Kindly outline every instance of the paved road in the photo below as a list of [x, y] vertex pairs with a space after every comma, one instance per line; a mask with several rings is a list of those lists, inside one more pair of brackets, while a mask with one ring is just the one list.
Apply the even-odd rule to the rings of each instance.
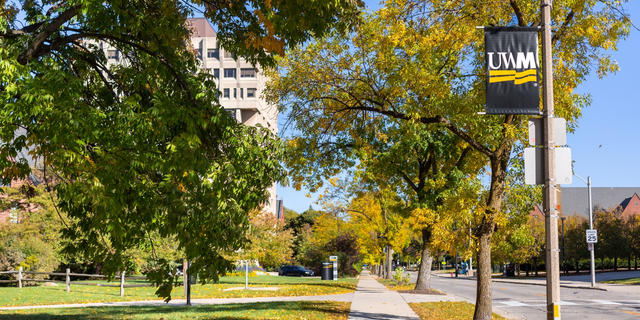
[[[577, 319], [581, 320], [602, 319], [640, 319], [640, 288], [633, 286], [603, 286], [609, 291], [603, 291], [587, 289], [561, 288], [561, 314], [563, 319]], [[543, 286], [493, 282], [493, 306], [523, 319], [546, 319], [546, 287]], [[458, 278], [434, 277], [432, 284], [434, 288], [444, 292], [457, 295], [469, 301], [475, 302], [476, 290], [476, 280]], [[627, 277], [630, 275], [621, 275], [603, 274], [598, 280], [608, 278]], [[577, 277], [564, 277], [560, 280], [575, 282], [583, 280]], [[590, 278], [586, 277], [585, 284], [589, 284]]]

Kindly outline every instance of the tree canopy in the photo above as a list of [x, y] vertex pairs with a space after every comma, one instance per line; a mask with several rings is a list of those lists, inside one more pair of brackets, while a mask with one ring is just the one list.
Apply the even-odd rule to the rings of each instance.
[[[507, 185], [507, 172], [516, 147], [523, 144], [527, 118], [515, 115], [476, 115], [484, 110], [485, 84], [483, 38], [475, 26], [540, 26], [539, 3], [516, 0], [490, 4], [473, 0], [455, 2], [439, 1], [390, 0], [378, 11], [365, 17], [362, 24], [351, 34], [336, 34], [330, 39], [317, 41], [288, 54], [274, 78], [272, 101], [280, 103], [282, 110], [289, 111], [300, 134], [289, 141], [288, 146], [295, 156], [289, 165], [297, 175], [293, 179], [294, 185], [306, 185], [313, 189], [325, 179], [358, 162], [360, 156], [354, 147], [366, 150], [373, 141], [388, 139], [386, 129], [397, 126], [423, 125], [429, 132], [446, 131], [460, 141], [453, 148], [471, 148], [484, 157], [482, 166], [491, 174], [486, 194], [477, 194], [481, 203], [473, 211], [472, 235], [477, 243], [479, 270], [475, 319], [491, 318], [490, 255], [492, 236], [497, 228], [508, 226], [504, 222], [508, 212], [502, 208]], [[555, 112], [557, 116], [566, 118], [571, 128], [575, 128], [581, 109], [589, 104], [589, 96], [575, 93], [574, 89], [594, 70], [602, 77], [618, 69], [607, 50], [615, 50], [617, 42], [625, 38], [629, 31], [630, 21], [622, 9], [623, 2], [617, 1], [600, 5], [594, 1], [554, 2], [552, 14], [553, 29]]]
[[[67, 248], [68, 253], [80, 253], [103, 264], [105, 273], [112, 275], [126, 266], [124, 251], [145, 242], [153, 248], [152, 236], [175, 239], [203, 280], [214, 280], [232, 264], [220, 255], [222, 251], [240, 249], [250, 224], [248, 214], [268, 200], [268, 187], [285, 178], [280, 164], [282, 144], [266, 128], [239, 126], [220, 106], [214, 78], [202, 71], [195, 53], [188, 45], [191, 34], [186, 19], [204, 7], [203, 15], [218, 24], [218, 39], [226, 49], [255, 63], [271, 65], [275, 55], [314, 36], [321, 36], [333, 28], [344, 29], [356, 18], [357, 3], [349, 1], [245, 1], [241, 2], [209, 1], [45, 1], [3, 2], [0, 17], [0, 119], [0, 168], [3, 184], [29, 175], [32, 169], [27, 160], [16, 158], [24, 150], [36, 161], [55, 200], [56, 210], [66, 213], [64, 235], [73, 240]], [[168, 298], [175, 279], [169, 276], [169, 262], [159, 258], [148, 278], [161, 285], [157, 293]], [[102, 48], [101, 43], [107, 43], [122, 54], [123, 64], [110, 64]], [[16, 135], [18, 128], [26, 133]]]

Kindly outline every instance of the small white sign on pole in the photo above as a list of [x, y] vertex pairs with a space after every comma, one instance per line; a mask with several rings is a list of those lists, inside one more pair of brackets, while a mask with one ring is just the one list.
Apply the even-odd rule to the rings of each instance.
[[588, 243], [588, 249], [589, 251], [593, 251], [594, 249], [594, 243]]
[[[544, 178], [544, 167], [543, 148], [525, 148], [524, 153], [525, 175], [525, 184], [531, 184], [542, 185], [545, 183]], [[555, 148], [556, 172], [556, 178], [557, 184], [572, 184], [572, 178], [571, 153], [571, 148]]]
[[[532, 118], [528, 120], [529, 130], [529, 144], [533, 146], [540, 146], [544, 145], [543, 136], [544, 129], [543, 126], [543, 118]], [[567, 145], [566, 123], [566, 119], [562, 118], [554, 118], [553, 121], [555, 137], [555, 144], [556, 146]]]
[[333, 262], [333, 280], [338, 280], [338, 257], [336, 256], [330, 256], [330, 261]]
[[590, 229], [586, 230], [586, 242], [591, 244], [593, 243], [597, 243], [597, 230], [593, 229]]

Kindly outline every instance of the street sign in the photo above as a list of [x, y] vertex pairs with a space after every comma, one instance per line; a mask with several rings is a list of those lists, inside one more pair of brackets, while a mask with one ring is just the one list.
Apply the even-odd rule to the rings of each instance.
[[[533, 146], [540, 146], [544, 145], [543, 136], [543, 118], [530, 118], [528, 122], [529, 130], [529, 144]], [[554, 144], [558, 146], [567, 145], [566, 132], [566, 119], [562, 118], [553, 118], [554, 132]]]
[[[544, 149], [540, 148], [525, 148], [524, 153], [525, 175], [525, 183], [529, 184], [544, 185], [544, 164], [543, 153]], [[570, 148], [555, 148], [556, 172], [556, 178], [557, 184], [572, 184], [571, 150]]]
[[588, 243], [588, 249], [589, 251], [593, 251], [594, 249], [594, 243]]
[[338, 280], [338, 256], [330, 256], [330, 261], [333, 262], [333, 280]]
[[593, 229], [589, 229], [587, 230], [586, 231], [586, 237], [587, 243], [597, 243], [597, 230]]

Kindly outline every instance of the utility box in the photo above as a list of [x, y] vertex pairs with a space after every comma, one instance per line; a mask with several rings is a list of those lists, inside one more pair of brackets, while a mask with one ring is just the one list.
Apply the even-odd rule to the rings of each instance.
[[322, 280], [333, 280], [333, 262], [322, 262], [321, 279]]

